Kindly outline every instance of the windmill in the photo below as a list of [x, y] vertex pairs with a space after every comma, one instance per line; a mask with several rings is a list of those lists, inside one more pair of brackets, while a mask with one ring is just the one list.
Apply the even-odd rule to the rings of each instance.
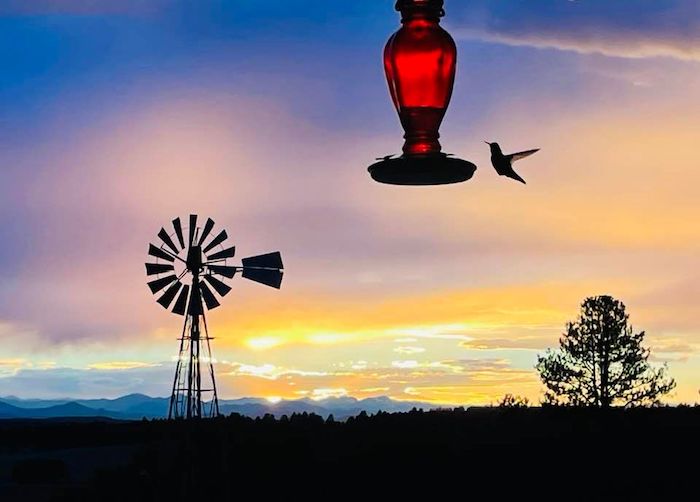
[[224, 229], [214, 235], [214, 221], [209, 217], [202, 228], [197, 226], [198, 215], [189, 215], [189, 227], [183, 227], [179, 217], [172, 221], [174, 232], [168, 232], [163, 226], [158, 234], [160, 245], [150, 244], [148, 253], [156, 262], [146, 263], [146, 273], [150, 280], [147, 284], [154, 295], [159, 295], [156, 301], [166, 309], [185, 318], [180, 341], [179, 353], [169, 406], [168, 418], [197, 418], [217, 416], [219, 412], [215, 376], [205, 312], [220, 306], [220, 300], [230, 292], [231, 288], [225, 281], [240, 272], [244, 278], [275, 288], [280, 289], [283, 273], [283, 263], [279, 252], [244, 258], [241, 266], [233, 266], [227, 262], [235, 256], [235, 246], [227, 247], [228, 234]]

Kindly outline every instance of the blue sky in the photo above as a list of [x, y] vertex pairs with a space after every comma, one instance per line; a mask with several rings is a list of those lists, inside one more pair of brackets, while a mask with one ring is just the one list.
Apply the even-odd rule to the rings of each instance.
[[[476, 162], [481, 167], [470, 184], [423, 191], [385, 187], [372, 183], [364, 169], [376, 157], [400, 151], [401, 131], [386, 90], [380, 57], [385, 40], [399, 25], [392, 1], [196, 1], [0, 1], [0, 162], [3, 174], [0, 198], [0, 330], [6, 341], [0, 353], [0, 376], [8, 393], [43, 397], [113, 395], [140, 389], [166, 395], [179, 320], [158, 309], [145, 286], [142, 268], [147, 246], [163, 223], [192, 211], [211, 216], [233, 234], [242, 256], [280, 248], [288, 268], [284, 286], [278, 293], [240, 282], [235, 295], [211, 319], [219, 327], [217, 353], [225, 394], [301, 397], [322, 390], [361, 396], [379, 394], [444, 402], [488, 402], [509, 391], [537, 398], [539, 388], [532, 368], [537, 353], [551, 347], [586, 295], [608, 293], [627, 301], [635, 326], [647, 330], [658, 361], [668, 361], [680, 385], [674, 400], [696, 400], [700, 372], [697, 302], [698, 204], [695, 189], [699, 156], [694, 147], [700, 92], [700, 11], [696, 1], [447, 0], [445, 26], [458, 41], [458, 80], [442, 133], [444, 149]], [[522, 165], [527, 188], [507, 184], [490, 170], [484, 139], [500, 141], [508, 151], [541, 146], [542, 152]]]

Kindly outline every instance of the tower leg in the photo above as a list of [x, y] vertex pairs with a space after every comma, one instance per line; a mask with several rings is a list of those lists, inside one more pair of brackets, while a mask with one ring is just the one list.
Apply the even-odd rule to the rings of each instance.
[[187, 328], [189, 320], [189, 316], [186, 315], [180, 340], [180, 346], [178, 354], [178, 357], [169, 406], [168, 419], [170, 419], [179, 416], [179, 400], [178, 383], [181, 378], [183, 355], [185, 348], [185, 338], [187, 334]]
[[215, 374], [213, 363], [213, 358], [210, 343], [211, 339], [208, 332], [208, 328], [205, 316], [202, 315], [205, 333], [206, 347], [209, 369], [212, 385], [213, 396], [211, 406], [211, 412], [212, 416], [217, 417], [220, 415]]
[[201, 341], [199, 316], [193, 316], [193, 322], [191, 331], [193, 360], [191, 362], [191, 368], [193, 384], [192, 392], [194, 393], [193, 414], [200, 419], [202, 415], [201, 396], [202, 398], [200, 353], [200, 343]]
[[192, 418], [193, 405], [192, 394], [194, 384], [193, 377], [193, 371], [195, 355], [195, 344], [199, 343], [192, 337], [194, 328], [196, 316], [191, 316], [191, 321], [189, 335], [189, 356], [187, 376], [187, 382], [186, 413], [186, 418]]

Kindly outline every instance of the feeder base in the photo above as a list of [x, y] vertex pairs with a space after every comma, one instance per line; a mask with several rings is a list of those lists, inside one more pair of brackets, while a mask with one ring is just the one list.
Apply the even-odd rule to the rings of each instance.
[[472, 178], [477, 168], [473, 163], [448, 156], [444, 154], [424, 156], [404, 156], [396, 158], [387, 158], [370, 166], [368, 170], [372, 178], [376, 181], [384, 184], [422, 186], [453, 184], [463, 182]]

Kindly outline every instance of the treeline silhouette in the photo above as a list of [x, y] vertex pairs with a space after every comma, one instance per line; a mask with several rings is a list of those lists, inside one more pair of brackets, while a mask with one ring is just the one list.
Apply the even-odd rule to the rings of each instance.
[[110, 501], [198, 500], [210, 496], [218, 500], [234, 500], [252, 492], [263, 499], [365, 499], [452, 495], [468, 500], [470, 494], [489, 492], [496, 498], [507, 495], [572, 500], [625, 500], [636, 495], [668, 497], [674, 494], [693, 493], [696, 487], [696, 455], [700, 440], [700, 407], [624, 409], [593, 409], [498, 407], [372, 415], [361, 414], [342, 423], [307, 413], [276, 419], [271, 415], [256, 419], [236, 415], [203, 421], [79, 422], [0, 422], [0, 452], [8, 469], [0, 495], [1, 500]]

